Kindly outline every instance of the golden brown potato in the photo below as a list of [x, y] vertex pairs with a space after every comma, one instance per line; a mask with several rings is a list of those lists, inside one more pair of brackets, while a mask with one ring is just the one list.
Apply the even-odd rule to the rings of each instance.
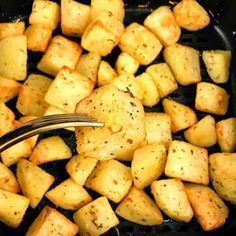
[[118, 215], [127, 220], [138, 224], [145, 225], [158, 225], [162, 223], [163, 222], [163, 218], [161, 213], [158, 207], [157, 206], [149, 196], [142, 190], [132, 187], [127, 195], [117, 207], [115, 211]]
[[225, 204], [215, 192], [207, 186], [200, 185], [194, 184], [185, 184], [185, 188], [189, 199], [193, 209], [194, 213], [195, 216], [203, 229], [203, 230], [208, 231], [216, 229], [222, 226], [225, 222], [229, 212], [227, 207]]
[[221, 198], [232, 203], [232, 204], [236, 205], [236, 175], [235, 171], [236, 165], [236, 153], [215, 153], [209, 156], [210, 167], [210, 175], [214, 189]]
[[163, 56], [165, 60], [165, 61], [170, 67], [176, 80], [182, 85], [184, 86], [197, 83], [201, 81], [200, 65], [199, 56], [199, 51], [191, 47], [179, 44], [178, 45], [177, 43], [172, 45], [165, 48], [163, 52]]
[[197, 89], [195, 101], [195, 108], [198, 110], [219, 115], [225, 115], [228, 109], [229, 97], [229, 95], [226, 90], [214, 84], [205, 82], [201, 82], [197, 84]]
[[188, 30], [191, 31], [196, 31], [205, 28], [210, 22], [210, 18], [206, 10], [195, 0], [181, 0], [181, 2], [176, 5], [173, 9], [173, 11], [177, 24], [183, 28]]
[[181, 180], [177, 179], [164, 179], [162, 180], [154, 181], [151, 185], [151, 191], [154, 196], [155, 200], [155, 201], [162, 211], [173, 220], [180, 221], [189, 222], [193, 216], [193, 211], [192, 209], [186, 193], [185, 190], [184, 186]]
[[114, 158], [114, 157], [125, 160], [132, 160], [132, 155], [134, 151], [145, 138], [145, 123], [143, 106], [140, 101], [129, 94], [119, 90], [114, 85], [106, 85], [95, 90], [91, 95], [79, 102], [76, 109], [76, 113], [85, 113], [106, 124], [101, 128], [82, 127], [76, 128], [77, 148], [78, 153], [101, 160]]
[[168, 153], [167, 160], [165, 168], [165, 172], [166, 176], [180, 179], [186, 181], [207, 185], [209, 184], [208, 165], [208, 154], [207, 149], [195, 146], [186, 142], [182, 141], [175, 140], [170, 143]]
[[55, 209], [48, 206], [45, 206], [37, 217], [33, 222], [29, 228], [26, 234], [26, 236], [36, 236], [53, 235], [70, 236], [74, 236], [78, 233], [79, 229], [78, 226], [69, 220], [62, 214]]
[[7, 37], [12, 36], [14, 36], [23, 35], [25, 28], [25, 23], [24, 21], [20, 21], [18, 22], [14, 22], [0, 23], [0, 40]]
[[111, 228], [119, 224], [119, 221], [111, 207], [106, 197], [100, 197], [75, 212], [73, 217], [76, 224], [79, 226], [80, 232], [83, 235], [100, 235], [106, 232]]

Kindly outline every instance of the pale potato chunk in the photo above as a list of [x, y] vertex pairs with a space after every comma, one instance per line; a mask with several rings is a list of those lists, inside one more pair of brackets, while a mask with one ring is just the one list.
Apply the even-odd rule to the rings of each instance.
[[13, 122], [15, 119], [15, 115], [11, 110], [11, 109], [6, 106], [6, 104], [1, 101], [0, 102], [0, 132], [0, 136], [1, 136], [8, 132], [12, 129], [14, 128]]
[[30, 161], [37, 165], [57, 160], [60, 160], [69, 159], [72, 155], [71, 151], [69, 147], [63, 140], [63, 139], [58, 136], [50, 136], [52, 137], [45, 138], [40, 140], [34, 149], [32, 154], [29, 159], [30, 159]]
[[87, 179], [95, 167], [98, 161], [98, 160], [93, 158], [81, 155], [78, 154], [78, 155], [73, 156], [67, 164], [66, 166], [66, 170], [72, 179], [78, 184], [82, 186], [84, 185]]
[[146, 70], [146, 72], [151, 75], [157, 87], [161, 98], [162, 98], [168, 95], [174, 91], [178, 89], [178, 85], [169, 67], [166, 63], [159, 63], [149, 66]]
[[44, 72], [50, 75], [55, 76], [63, 66], [66, 66], [72, 69], [75, 69], [77, 63], [81, 55], [82, 51], [82, 49], [79, 44], [64, 37], [60, 35], [56, 35], [58, 36], [53, 37], [45, 53], [38, 64], [37, 67], [39, 70]]
[[164, 145], [150, 144], [137, 148], [135, 152], [134, 151], [134, 156], [131, 165], [131, 172], [134, 184], [136, 188], [141, 189], [145, 188], [146, 187], [152, 183], [152, 182], [160, 177], [164, 171], [165, 166], [167, 157], [167, 154], [166, 149]]
[[177, 24], [183, 28], [188, 30], [191, 31], [196, 31], [205, 28], [210, 22], [210, 18], [206, 10], [195, 0], [181, 0], [181, 2], [176, 5], [173, 9], [173, 11]]
[[193, 209], [194, 213], [195, 216], [203, 229], [203, 230], [208, 231], [216, 229], [220, 227], [225, 223], [226, 219], [228, 216], [229, 211], [227, 207], [223, 201], [221, 199], [213, 190], [206, 186], [194, 184], [185, 184], [185, 188], [189, 199]]
[[157, 88], [152, 78], [148, 73], [144, 72], [136, 77], [136, 81], [139, 85], [142, 91], [143, 95], [142, 104], [145, 106], [152, 107], [159, 103], [160, 99], [160, 96]]
[[7, 78], [21, 81], [25, 79], [27, 75], [27, 40], [26, 36], [22, 35], [18, 36], [10, 36], [0, 40], [0, 50], [1, 54], [0, 61], [0, 76], [7, 77]]
[[236, 148], [236, 118], [227, 118], [229, 119], [222, 120], [216, 123], [216, 131], [217, 135], [218, 143], [222, 152], [234, 152], [234, 151]]
[[19, 161], [18, 160], [17, 166], [16, 175], [22, 191], [25, 196], [30, 199], [30, 206], [33, 208], [37, 207], [44, 195], [48, 190], [54, 181], [55, 178], [51, 175], [45, 171], [28, 160], [23, 159]]
[[29, 205], [29, 199], [23, 196], [0, 189], [0, 221], [12, 228], [17, 228], [20, 224], [27, 209]]
[[166, 165], [165, 168], [165, 174], [170, 177], [178, 178], [185, 181], [207, 185], [209, 184], [208, 165], [208, 154], [207, 149], [199, 147], [193, 145], [183, 141], [178, 141], [176, 140], [171, 142], [169, 147]]
[[157, 204], [164, 213], [172, 219], [178, 221], [180, 221], [189, 222], [193, 216], [193, 211], [192, 209], [186, 193], [185, 190], [184, 185], [181, 180], [177, 179], [166, 179], [162, 180], [154, 181], [151, 185], [151, 191], [154, 196], [155, 200]]
[[145, 225], [158, 225], [162, 223], [163, 222], [163, 218], [161, 213], [158, 207], [157, 206], [149, 196], [142, 190], [132, 187], [127, 195], [117, 207], [115, 211], [118, 215], [127, 220], [138, 224]]
[[175, 18], [171, 10], [168, 6], [161, 6], [156, 9], [150, 14], [148, 15], [144, 21], [144, 26], [154, 33], [164, 46], [168, 46], [173, 44], [177, 42], [180, 38], [181, 30], [179, 26], [176, 22]]
[[8, 101], [17, 96], [20, 90], [21, 86], [21, 84], [16, 81], [12, 79], [10, 79], [0, 76], [0, 101], [4, 103]]
[[37, 117], [43, 116], [44, 113], [48, 106], [48, 104], [44, 101], [44, 97], [48, 89], [52, 82], [53, 81], [49, 78], [45, 76], [37, 74], [31, 74], [25, 81], [19, 93], [16, 106], [17, 110], [22, 113], [20, 114], [26, 115], [39, 116]]
[[189, 128], [188, 130], [184, 131], [184, 136], [187, 141], [192, 144], [201, 147], [210, 147], [216, 144], [217, 140], [217, 136], [214, 117], [208, 115], [203, 118], [197, 123]]
[[235, 170], [236, 166], [236, 153], [215, 153], [209, 156], [210, 167], [210, 175], [212, 182], [214, 188], [218, 195], [223, 199], [230, 202], [234, 205], [236, 205], [236, 174]]
[[64, 35], [71, 36], [81, 37], [84, 31], [90, 20], [91, 9], [89, 5], [86, 5], [76, 1], [72, 0], [61, 0], [61, 26], [62, 32]]
[[128, 192], [132, 184], [132, 178], [130, 168], [128, 167], [116, 160], [112, 159], [113, 160], [102, 161], [98, 162], [97, 166], [94, 169], [86, 182], [85, 186], [97, 192], [102, 195], [106, 196], [107, 198], [116, 203], [120, 202], [123, 198]]
[[195, 108], [198, 110], [219, 115], [225, 115], [228, 109], [229, 99], [229, 95], [226, 90], [214, 84], [205, 82], [201, 82], [197, 84], [197, 88], [195, 102]]
[[198, 122], [195, 112], [191, 108], [187, 106], [177, 102], [171, 99], [165, 98], [162, 103], [163, 105], [164, 111], [170, 116], [171, 120], [171, 128], [174, 133], [192, 126], [193, 125]]
[[18, 22], [8, 22], [0, 23], [0, 40], [7, 37], [12, 36], [14, 36], [23, 35], [25, 28], [25, 23], [24, 21], [20, 21]]
[[229, 73], [231, 58], [231, 51], [223, 50], [210, 50], [206, 51], [203, 51], [202, 56], [204, 62], [208, 73], [211, 79], [216, 83], [225, 83], [227, 82], [229, 77]]
[[55, 236], [53, 235], [70, 236], [74, 236], [78, 233], [79, 229], [78, 226], [69, 220], [62, 214], [55, 209], [48, 206], [45, 206], [37, 217], [33, 222], [29, 228], [26, 234], [26, 236], [41, 236], [50, 235]]
[[80, 233], [83, 235], [100, 235], [106, 232], [111, 228], [119, 224], [119, 221], [117, 217], [111, 207], [106, 197], [100, 197], [80, 209], [74, 213], [73, 217], [75, 222], [79, 227], [80, 229]]
[[119, 44], [120, 49], [125, 52], [130, 54], [132, 56], [142, 65], [147, 65], [151, 63], [158, 55], [162, 49], [162, 45], [155, 35], [143, 26], [135, 22], [127, 26], [124, 33], [122, 35]]
[[185, 86], [190, 84], [194, 84], [199, 82], [201, 81], [200, 64], [199, 55], [199, 51], [191, 47], [179, 44], [173, 44], [173, 45], [166, 47], [163, 52], [163, 56], [165, 60], [165, 62], [169, 65], [174, 76], [178, 83]]
[[165, 113], [155, 112], [147, 112], [145, 113], [146, 139], [149, 145], [150, 144], [162, 144], [166, 146], [164, 147], [168, 147], [169, 143], [172, 139], [171, 128], [171, 120], [169, 115]]
[[47, 92], [44, 98], [47, 103], [58, 108], [66, 111], [70, 113], [74, 113], [76, 105], [76, 104], [84, 98], [88, 96], [92, 92], [94, 85], [94, 83], [86, 77], [81, 74], [77, 71], [71, 69], [67, 67], [62, 67], [62, 68], [57, 75], [50, 86], [49, 87]]

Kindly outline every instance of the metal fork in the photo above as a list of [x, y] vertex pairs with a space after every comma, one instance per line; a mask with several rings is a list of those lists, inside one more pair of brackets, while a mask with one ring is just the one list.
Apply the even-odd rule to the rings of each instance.
[[0, 153], [17, 143], [33, 136], [39, 134], [43, 132], [52, 130], [56, 129], [72, 127], [79, 126], [84, 126], [101, 127], [105, 124], [98, 122], [93, 118], [85, 114], [57, 114], [55, 115], [50, 115], [39, 118], [32, 120], [13, 130], [5, 134], [1, 137], [0, 138]]

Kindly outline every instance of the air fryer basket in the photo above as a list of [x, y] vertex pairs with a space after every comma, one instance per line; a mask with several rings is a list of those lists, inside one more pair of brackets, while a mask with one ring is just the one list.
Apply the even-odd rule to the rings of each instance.
[[[229, 82], [223, 86], [230, 94], [230, 105], [226, 117], [215, 116], [216, 120], [222, 119], [233, 116], [236, 117], [236, 24], [235, 16], [236, 10], [236, 0], [198, 0], [208, 11], [211, 16], [211, 22], [210, 26], [200, 31], [193, 33], [183, 30], [180, 41], [183, 44], [191, 46], [201, 51], [207, 49], [227, 49], [232, 51], [232, 58], [230, 78]], [[104, 235], [120, 235], [124, 236], [129, 235], [142, 236], [161, 235], [159, 236], [206, 235], [208, 236], [213, 235], [233, 235], [236, 231], [236, 207], [228, 204], [230, 211], [229, 217], [225, 225], [219, 229], [211, 232], [204, 232], [194, 218], [190, 223], [176, 222], [166, 217], [162, 225], [153, 227], [141, 226], [124, 220], [120, 218], [120, 224], [111, 230]], [[167, 5], [171, 6], [178, 1], [158, 0], [134, 0], [125, 0], [126, 13], [125, 22], [126, 25], [135, 21], [142, 23], [145, 17], [154, 9], [161, 5]], [[0, 21], [14, 21], [18, 19], [25, 19], [27, 22], [27, 17], [31, 9], [32, 0], [0, 0]], [[44, 198], [38, 207], [34, 210], [29, 208], [19, 228], [13, 230], [0, 222], [0, 236], [24, 236], [29, 226], [45, 205], [55, 206]], [[196, 85], [184, 87], [180, 86], [178, 90], [169, 96], [175, 100], [194, 108], [194, 102]], [[68, 178], [65, 168], [66, 161], [59, 161], [42, 165], [41, 167], [56, 177], [55, 186], [63, 180]], [[75, 145], [75, 138], [73, 133], [63, 130], [57, 130], [52, 132], [48, 132], [41, 135], [40, 138], [50, 136], [55, 134], [61, 136], [72, 149], [73, 154], [76, 154]], [[35, 53], [29, 52], [28, 73], [37, 72], [36, 65], [41, 56], [41, 53]], [[203, 80], [211, 82], [202, 61], [201, 62], [201, 72]], [[106, 58], [112, 65], [119, 52], [116, 48], [113, 53]], [[147, 108], [146, 111], [163, 111], [162, 106], [159, 104], [152, 108]], [[58, 208], [58, 210], [72, 220], [72, 212]], [[7, 104], [18, 114], [14, 107], [16, 100], [12, 100]], [[183, 137], [181, 132], [174, 135], [174, 139], [182, 140]], [[209, 153], [219, 151], [219, 147], [215, 146], [209, 149]], [[164, 61], [161, 56], [156, 59], [154, 63]], [[199, 118], [203, 117], [205, 114], [201, 112], [196, 112]], [[82, 2], [89, 4], [91, 2], [83, 0]], [[139, 73], [143, 71], [144, 68], [140, 68]], [[94, 198], [98, 195], [91, 193]]]

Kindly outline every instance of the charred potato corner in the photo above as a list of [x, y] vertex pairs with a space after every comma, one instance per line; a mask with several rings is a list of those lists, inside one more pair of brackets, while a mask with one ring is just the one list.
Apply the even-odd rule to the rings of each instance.
[[[161, 235], [168, 221], [177, 226], [167, 230], [170, 234], [179, 227], [195, 227], [200, 232], [214, 230], [222, 235], [226, 226], [232, 223], [231, 215], [235, 215], [236, 195], [236, 118], [233, 109], [236, 97], [236, 88], [229, 89], [231, 79], [231, 50], [219, 44], [211, 48], [196, 40], [192, 43], [186, 39], [186, 35], [196, 38], [211, 30], [213, 18], [201, 1], [193, 0], [165, 1], [146, 1], [145, 5], [135, 1], [117, 0], [95, 0], [87, 1], [67, 0], [32, 0], [30, 6], [31, 10], [26, 20], [0, 23], [0, 137], [10, 131], [33, 119], [47, 115], [76, 113], [88, 115], [103, 123], [104, 127], [73, 127], [47, 132], [22, 141], [0, 153], [0, 235], [53, 236], [69, 236], [124, 235], [138, 235], [145, 231], [145, 235]], [[214, 40], [222, 42], [218, 35]], [[213, 38], [206, 36], [210, 43]]]

